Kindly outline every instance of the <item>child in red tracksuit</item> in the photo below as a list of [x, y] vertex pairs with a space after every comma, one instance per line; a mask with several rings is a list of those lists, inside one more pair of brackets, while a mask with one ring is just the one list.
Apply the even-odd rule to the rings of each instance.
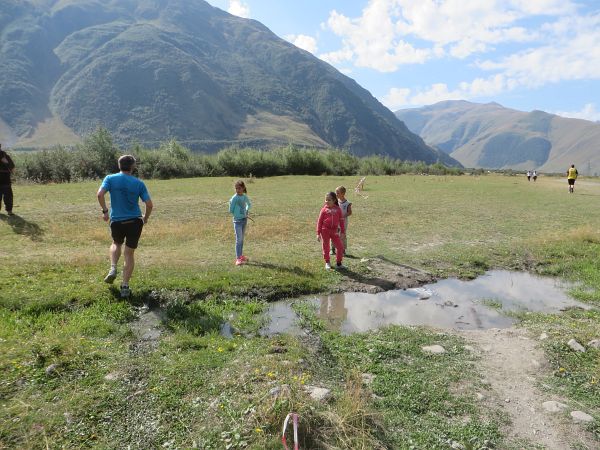
[[327, 271], [331, 268], [330, 261], [330, 241], [332, 241], [336, 250], [336, 256], [337, 268], [344, 268], [342, 261], [344, 250], [343, 244], [338, 233], [338, 227], [341, 232], [341, 236], [345, 236], [345, 224], [343, 218], [343, 214], [339, 206], [335, 192], [329, 192], [325, 198], [325, 204], [321, 210], [318, 218], [316, 231], [318, 240], [322, 242], [322, 246], [323, 256], [326, 262], [325, 267]]

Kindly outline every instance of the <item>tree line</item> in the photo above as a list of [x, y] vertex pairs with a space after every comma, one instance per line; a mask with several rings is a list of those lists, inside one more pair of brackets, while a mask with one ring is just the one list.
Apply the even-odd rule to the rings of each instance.
[[106, 174], [118, 172], [116, 163], [119, 156], [126, 153], [134, 155], [138, 161], [137, 175], [144, 179], [163, 179], [197, 177], [230, 176], [234, 177], [294, 175], [389, 175], [410, 174], [461, 175], [462, 169], [437, 163], [428, 165], [422, 162], [405, 161], [379, 155], [358, 157], [345, 151], [333, 149], [301, 149], [291, 145], [266, 151], [252, 148], [226, 148], [214, 154], [193, 153], [175, 140], [166, 141], [157, 149], [151, 149], [135, 144], [126, 151], [121, 150], [114, 142], [109, 132], [101, 127], [85, 138], [83, 142], [73, 147], [58, 146], [48, 150], [14, 153], [14, 158], [18, 167], [17, 178], [40, 183], [55, 182], [60, 183], [103, 178]]

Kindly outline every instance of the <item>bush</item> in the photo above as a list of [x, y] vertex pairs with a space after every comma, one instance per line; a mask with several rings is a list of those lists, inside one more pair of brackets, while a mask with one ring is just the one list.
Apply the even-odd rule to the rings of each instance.
[[[291, 145], [270, 151], [246, 148], [227, 148], [211, 155], [193, 153], [175, 140], [168, 140], [155, 150], [147, 149], [136, 143], [127, 151], [138, 159], [138, 175], [145, 179], [165, 179], [187, 177], [229, 176], [234, 177], [259, 177], [283, 175], [394, 175], [407, 173], [445, 175], [459, 175], [463, 172], [457, 168], [449, 168], [440, 163], [429, 165], [422, 162], [410, 162], [392, 159], [386, 156], [370, 156], [360, 158], [343, 150], [300, 149]], [[102, 178], [108, 174], [118, 172], [117, 160], [122, 153], [114, 144], [107, 129], [99, 128], [86, 138], [82, 144], [73, 149], [57, 148], [50, 150], [15, 155], [20, 177], [37, 182], [67, 182], [77, 180]]]

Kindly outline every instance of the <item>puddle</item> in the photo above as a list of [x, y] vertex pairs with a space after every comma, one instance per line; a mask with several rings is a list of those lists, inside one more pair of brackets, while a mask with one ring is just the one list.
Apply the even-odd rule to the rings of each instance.
[[137, 341], [132, 346], [132, 350], [137, 351], [150, 351], [156, 349], [158, 345], [158, 342], [162, 334], [161, 324], [165, 319], [165, 314], [163, 310], [159, 308], [152, 308], [144, 307], [139, 309], [138, 314], [138, 319], [131, 323], [131, 329]]
[[305, 333], [297, 324], [298, 317], [293, 310], [289, 301], [278, 301], [270, 304], [267, 313], [270, 320], [266, 326], [260, 330], [260, 334], [264, 336], [271, 336], [284, 333], [298, 336]]
[[[448, 279], [417, 288], [402, 290], [394, 290], [376, 294], [358, 293], [335, 294], [307, 299], [316, 306], [318, 316], [328, 324], [329, 328], [345, 334], [370, 330], [391, 324], [408, 325], [422, 325], [450, 329], [481, 329], [510, 327], [516, 321], [504, 315], [501, 311], [531, 311], [551, 313], [570, 307], [578, 307], [589, 309], [589, 305], [578, 302], [569, 297], [566, 292], [571, 285], [552, 278], [541, 277], [522, 272], [491, 271], [476, 279], [468, 281]], [[270, 325], [262, 331], [269, 335], [285, 332], [298, 335], [301, 331], [296, 323], [297, 318], [288, 302], [273, 303], [268, 313], [272, 320]], [[498, 305], [497, 309], [488, 305]]]

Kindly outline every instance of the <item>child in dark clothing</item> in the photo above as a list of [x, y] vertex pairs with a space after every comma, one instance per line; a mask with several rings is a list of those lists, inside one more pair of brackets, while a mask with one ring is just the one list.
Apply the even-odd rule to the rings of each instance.
[[0, 143], [0, 209], [3, 200], [8, 215], [13, 215], [12, 211], [13, 207], [13, 193], [11, 183], [11, 175], [15, 168], [15, 164], [7, 153], [3, 151]]

